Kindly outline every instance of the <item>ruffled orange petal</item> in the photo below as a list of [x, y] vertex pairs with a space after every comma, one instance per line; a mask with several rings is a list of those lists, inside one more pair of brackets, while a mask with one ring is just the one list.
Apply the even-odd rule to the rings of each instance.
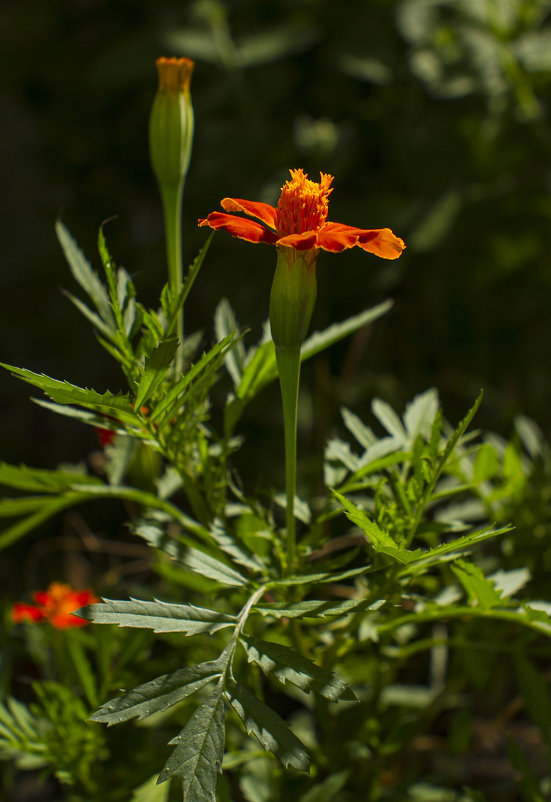
[[346, 249], [357, 246], [380, 257], [388, 259], [394, 259], [399, 257], [405, 247], [405, 243], [388, 228], [382, 229], [367, 230], [349, 226], [343, 224], [330, 222], [325, 225], [318, 234], [318, 244], [323, 250], [334, 252], [341, 252]]
[[228, 198], [224, 198], [221, 202], [222, 208], [227, 212], [242, 212], [252, 217], [254, 217], [273, 229], [277, 229], [277, 212], [275, 208], [267, 203], [250, 201], [242, 199]]
[[218, 212], [211, 212], [206, 219], [200, 219], [198, 223], [200, 227], [208, 226], [215, 230], [222, 229], [228, 231], [231, 235], [253, 243], [263, 243], [274, 244], [277, 240], [277, 234], [267, 229], [259, 223], [232, 215]]
[[299, 251], [305, 251], [317, 247], [317, 243], [318, 233], [315, 231], [309, 231], [298, 234], [290, 234], [280, 238], [277, 241], [277, 245], [292, 248]]

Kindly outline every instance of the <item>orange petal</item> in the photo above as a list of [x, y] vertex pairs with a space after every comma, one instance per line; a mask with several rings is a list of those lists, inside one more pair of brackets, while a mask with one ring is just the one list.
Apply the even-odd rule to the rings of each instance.
[[399, 257], [406, 246], [402, 239], [398, 237], [388, 228], [366, 231], [358, 238], [358, 246], [362, 249], [387, 259], [395, 259]]
[[259, 223], [235, 216], [217, 212], [211, 212], [206, 219], [199, 219], [199, 226], [208, 226], [215, 230], [222, 229], [228, 231], [231, 235], [253, 243], [258, 243], [262, 242], [270, 244], [274, 244], [277, 239], [277, 234], [267, 229]]
[[308, 231], [298, 234], [289, 234], [277, 240], [277, 245], [292, 248], [299, 251], [310, 250], [317, 247], [317, 231]]
[[275, 208], [268, 204], [260, 202], [255, 202], [241, 199], [225, 198], [221, 202], [222, 208], [227, 212], [242, 212], [248, 215], [256, 218], [273, 229], [277, 228], [276, 222], [277, 216], [277, 212]]
[[358, 244], [359, 236], [365, 232], [365, 230], [343, 224], [330, 222], [325, 224], [318, 233], [318, 244], [322, 249], [332, 252], [341, 252], [346, 249], [354, 247]]
[[358, 246], [383, 258], [392, 259], [399, 257], [405, 246], [402, 240], [394, 235], [389, 228], [381, 229], [367, 230], [349, 226], [343, 224], [330, 222], [325, 225], [318, 234], [318, 244], [322, 249], [333, 252], [340, 252], [348, 248]]

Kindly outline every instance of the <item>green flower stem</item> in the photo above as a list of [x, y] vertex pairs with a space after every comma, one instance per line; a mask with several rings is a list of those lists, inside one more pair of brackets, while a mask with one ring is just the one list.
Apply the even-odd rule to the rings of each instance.
[[286, 573], [292, 573], [296, 562], [296, 524], [294, 511], [296, 488], [297, 438], [297, 422], [298, 396], [300, 373], [300, 347], [288, 348], [276, 346], [276, 357], [279, 373], [283, 412], [285, 452], [286, 494]]
[[[161, 183], [161, 192], [164, 214], [169, 282], [174, 298], [178, 298], [183, 285], [182, 236], [182, 211], [183, 181], [177, 184], [169, 184]], [[178, 313], [176, 328], [176, 334], [179, 344], [175, 359], [175, 369], [177, 377], [183, 371], [183, 355], [184, 315], [182, 306]]]

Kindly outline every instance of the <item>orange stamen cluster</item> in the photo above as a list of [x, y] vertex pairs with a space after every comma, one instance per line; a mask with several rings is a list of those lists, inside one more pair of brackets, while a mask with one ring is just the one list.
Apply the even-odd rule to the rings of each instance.
[[159, 89], [168, 89], [173, 91], [184, 90], [188, 90], [189, 88], [194, 66], [194, 62], [190, 59], [186, 58], [163, 58], [157, 59], [156, 64], [158, 72], [159, 82]]
[[298, 234], [319, 229], [325, 224], [328, 214], [328, 197], [332, 191], [331, 184], [333, 180], [332, 175], [320, 173], [320, 183], [309, 180], [302, 169], [291, 170], [291, 180], [286, 182], [282, 188], [277, 208], [277, 225], [279, 235]]

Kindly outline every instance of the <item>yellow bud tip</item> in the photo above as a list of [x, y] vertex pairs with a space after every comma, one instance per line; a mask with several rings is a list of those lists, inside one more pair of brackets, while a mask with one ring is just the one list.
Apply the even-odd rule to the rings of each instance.
[[194, 61], [188, 58], [167, 58], [163, 57], [156, 60], [159, 80], [159, 90], [166, 89], [174, 91], [189, 90], [189, 87], [194, 66]]

